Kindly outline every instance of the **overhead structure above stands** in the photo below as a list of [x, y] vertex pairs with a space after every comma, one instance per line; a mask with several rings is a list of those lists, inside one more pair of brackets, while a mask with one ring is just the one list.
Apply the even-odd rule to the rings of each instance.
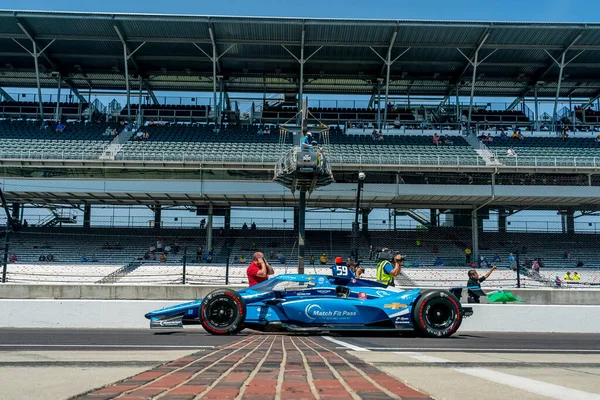
[[[300, 191], [298, 210], [298, 274], [304, 274], [305, 217], [306, 205], [306, 192], [312, 192], [315, 188], [325, 186], [334, 182], [332, 171], [325, 155], [325, 151], [329, 144], [329, 127], [322, 123], [314, 128], [315, 136], [318, 130], [320, 136], [316, 138], [307, 128], [307, 117], [309, 113], [306, 100], [304, 100], [300, 112], [290, 120], [296, 119], [299, 115], [301, 122], [300, 126], [283, 124], [280, 128], [280, 143], [282, 155], [275, 166], [274, 181], [290, 189], [293, 194], [296, 190]], [[293, 138], [293, 146], [288, 149], [286, 144], [291, 133]], [[319, 142], [325, 146], [320, 148]]]

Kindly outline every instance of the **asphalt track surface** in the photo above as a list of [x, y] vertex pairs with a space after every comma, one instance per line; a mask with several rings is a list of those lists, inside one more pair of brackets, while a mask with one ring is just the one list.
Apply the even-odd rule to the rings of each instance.
[[[30, 329], [8, 328], [0, 329], [0, 351], [29, 350], [144, 350], [209, 349], [238, 341], [249, 335], [262, 334], [247, 330], [236, 336], [212, 336], [199, 327], [192, 327], [174, 331], [130, 330], [114, 329]], [[575, 353], [600, 353], [598, 346], [598, 335], [594, 334], [512, 333], [475, 333], [463, 332], [446, 339], [416, 337], [412, 334], [372, 334], [366, 332], [359, 334], [332, 334], [331, 337], [356, 346], [374, 351], [417, 351], [422, 352], [435, 351], [486, 352]], [[292, 335], [302, 337], [311, 335]]]

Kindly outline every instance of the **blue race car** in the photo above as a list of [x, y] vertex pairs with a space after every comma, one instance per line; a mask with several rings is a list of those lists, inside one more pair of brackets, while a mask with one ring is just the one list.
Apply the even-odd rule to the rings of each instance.
[[150, 328], [168, 328], [181, 327], [185, 324], [201, 324], [205, 330], [214, 335], [228, 335], [235, 334], [246, 328], [261, 331], [313, 332], [350, 331], [387, 331], [414, 330], [420, 335], [432, 337], [449, 337], [458, 330], [464, 317], [472, 315], [472, 307], [463, 307], [453, 294], [444, 290], [424, 290], [420, 289], [402, 290], [372, 281], [339, 276], [287, 274], [280, 275], [246, 289], [241, 290], [219, 289], [212, 292], [203, 299], [150, 312], [144, 316], [151, 321]]

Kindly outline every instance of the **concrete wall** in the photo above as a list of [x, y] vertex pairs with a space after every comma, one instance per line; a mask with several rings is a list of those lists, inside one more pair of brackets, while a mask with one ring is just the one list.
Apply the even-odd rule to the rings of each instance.
[[[144, 314], [155, 309], [177, 304], [179, 301], [121, 300], [39, 300], [6, 299], [0, 301], [0, 327], [41, 328], [113, 328], [117, 329], [132, 328], [148, 328], [148, 321], [144, 318]], [[561, 332], [584, 333], [600, 333], [600, 306], [550, 306], [515, 304], [506, 305], [498, 304], [482, 305], [474, 305], [474, 315], [464, 321], [460, 331], [482, 332], [491, 331], [522, 332]], [[188, 327], [187, 329], [200, 329], [197, 327]]]
[[[221, 287], [214, 286], [173, 285], [155, 286], [129, 285], [61, 285], [39, 284], [33, 285], [9, 284], [0, 286], [0, 299], [66, 299], [131, 300], [193, 300], [203, 298], [207, 293]], [[581, 305], [600, 305], [600, 290], [584, 289], [564, 289], [540, 288], [538, 289], [508, 289], [528, 304]], [[243, 288], [245, 285], [230, 285], [231, 288]], [[466, 293], [462, 300], [466, 301]]]

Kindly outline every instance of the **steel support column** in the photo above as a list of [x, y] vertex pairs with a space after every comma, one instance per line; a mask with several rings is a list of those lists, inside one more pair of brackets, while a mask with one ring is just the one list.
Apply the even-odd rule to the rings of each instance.
[[534, 130], [539, 130], [539, 109], [538, 92], [538, 88], [537, 83], [534, 87], [534, 99], [535, 117]]
[[377, 129], [381, 129], [381, 80], [378, 79], [377, 82]]
[[126, 88], [127, 114], [128, 112], [128, 123], [130, 127], [131, 125], [131, 116], [130, 93], [129, 71], [128, 67], [127, 48], [127, 46], [125, 42], [122, 43], [123, 47], [123, 56], [125, 72]]
[[141, 127], [142, 104], [142, 92], [143, 82], [141, 74], [139, 77], [139, 84], [138, 103], [138, 109], [136, 121], [140, 122], [137, 128]]
[[565, 65], [565, 53], [567, 52], [563, 52], [561, 57], [561, 61], [559, 65], [559, 76], [557, 86], [556, 94], [554, 103], [553, 114], [553, 119], [555, 127], [556, 127], [558, 121], [557, 120], [557, 113], [558, 101], [560, 93], [564, 67]]
[[461, 120], [460, 107], [459, 86], [458, 83], [456, 86], [456, 121], [459, 125], [459, 131], [461, 130], [461, 126], [460, 124]]
[[306, 201], [306, 191], [301, 189], [299, 198], [298, 219], [298, 274], [304, 274], [305, 238], [305, 223]]
[[217, 51], [216, 44], [213, 44], [213, 54], [212, 58], [213, 68], [213, 111], [215, 127], [216, 132], [218, 128], [218, 122], [217, 91]]
[[[391, 45], [387, 55], [386, 62], [386, 81], [385, 87], [384, 116], [383, 125], [387, 127], [387, 114], [388, 110], [389, 92], [390, 71], [391, 65]], [[395, 38], [396, 33], [393, 37]], [[382, 127], [380, 127], [381, 131]]]
[[479, 258], [479, 253], [478, 249], [479, 243], [479, 231], [478, 214], [478, 210], [474, 207], [471, 213], [471, 219], [472, 241], [472, 261], [478, 262]]
[[[210, 252], [213, 246], [212, 247], [213, 239], [213, 203], [209, 204], [208, 213], [208, 218], [206, 232], [207, 232], [206, 241], [206, 246], [207, 252]], [[213, 254], [213, 259], [215, 255]]]
[[473, 103], [473, 99], [474, 95], [476, 78], [476, 74], [478, 63], [478, 57], [479, 51], [477, 50], [474, 57], [474, 61], [472, 64], [473, 70], [471, 86], [470, 98], [469, 105], [468, 120], [467, 125], [469, 133], [471, 132], [472, 109]]
[[[301, 37], [300, 61], [300, 71], [299, 82], [298, 103], [298, 107], [299, 111], [302, 108], [303, 102], [304, 66], [305, 61], [304, 56], [305, 45], [304, 47], [305, 39], [305, 30], [303, 25]], [[301, 122], [302, 115], [300, 114], [297, 119], [298, 119], [297, 125], [300, 125], [302, 121]]]
[[36, 81], [38, 96], [39, 108], [40, 112], [41, 120], [44, 121], [44, 113], [42, 97], [41, 86], [39, 74], [39, 67], [37, 47], [36, 43], [32, 41], [33, 49], [33, 54], [35, 67]]
[[58, 78], [57, 97], [57, 102], [55, 112], [55, 122], [57, 122], [57, 124], [60, 119], [60, 105], [59, 107], [60, 101], [61, 91], [62, 81], [62, 77], [59, 73]]
[[89, 204], [85, 204], [84, 206], [83, 223], [83, 227], [86, 228], [90, 228], [91, 226], [91, 205]]

